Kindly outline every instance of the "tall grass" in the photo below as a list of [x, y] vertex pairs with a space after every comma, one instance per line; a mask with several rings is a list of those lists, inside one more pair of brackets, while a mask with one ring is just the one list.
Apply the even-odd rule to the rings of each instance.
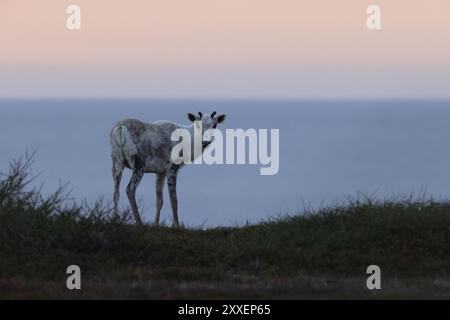
[[30, 173], [32, 158], [27, 156], [11, 162], [9, 172], [1, 176], [0, 185], [0, 277], [24, 277], [50, 280], [63, 278], [67, 265], [79, 264], [85, 275], [93, 279], [114, 279], [127, 281], [135, 279], [195, 280], [218, 281], [235, 277], [255, 276], [269, 279], [307, 274], [329, 274], [341, 276], [362, 275], [369, 264], [379, 264], [387, 277], [444, 277], [450, 275], [450, 203], [431, 200], [414, 200], [410, 198], [391, 200], [377, 200], [366, 198], [353, 199], [344, 204], [283, 218], [267, 220], [258, 224], [239, 227], [199, 230], [133, 225], [127, 212], [115, 216], [107, 203], [100, 201], [90, 206], [85, 203], [79, 204], [69, 199], [63, 187], [45, 198], [39, 190], [29, 186], [34, 177]]

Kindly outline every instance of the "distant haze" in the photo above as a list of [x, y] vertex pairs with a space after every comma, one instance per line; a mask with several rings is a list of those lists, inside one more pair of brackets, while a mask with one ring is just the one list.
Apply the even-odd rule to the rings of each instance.
[[[370, 98], [450, 98], [450, 0], [379, 0], [375, 1], [355, 0], [334, 1], [262, 0], [206, 0], [176, 1], [133, 0], [127, 1], [1, 0], [0, 8], [0, 97], [40, 98], [49, 97], [98, 98], [144, 98], [153, 97], [178, 98], [189, 97], [200, 98], [223, 97], [359, 99]], [[69, 32], [66, 27], [66, 9], [69, 4], [79, 4], [82, 14], [82, 30]], [[382, 31], [369, 31], [366, 27], [366, 7], [371, 4], [380, 5], [382, 12]]]

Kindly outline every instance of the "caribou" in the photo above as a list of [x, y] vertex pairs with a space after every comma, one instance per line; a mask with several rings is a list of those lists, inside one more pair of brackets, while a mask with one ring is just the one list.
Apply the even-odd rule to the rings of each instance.
[[[177, 174], [185, 163], [173, 163], [171, 156], [172, 149], [177, 143], [171, 139], [172, 133], [178, 129], [187, 129], [193, 134], [195, 126], [199, 123], [203, 130], [214, 129], [225, 120], [225, 115], [218, 115], [215, 111], [210, 114], [203, 115], [200, 111], [197, 115], [190, 113], [186, 114], [192, 123], [186, 126], [174, 122], [162, 120], [150, 123], [145, 122], [135, 119], [125, 119], [116, 123], [110, 133], [111, 154], [112, 162], [112, 172], [114, 183], [114, 211], [117, 215], [120, 195], [120, 185], [123, 171], [126, 167], [132, 171], [132, 175], [128, 184], [126, 191], [135, 221], [138, 225], [142, 225], [141, 219], [135, 197], [137, 189], [145, 173], [153, 173], [157, 176], [155, 181], [156, 191], [156, 212], [154, 224], [159, 225], [161, 209], [163, 205], [163, 189], [166, 176], [173, 218], [173, 226], [179, 228], [177, 190], [176, 192]], [[201, 152], [207, 147], [210, 142], [204, 142]], [[200, 155], [192, 154], [193, 158]]]

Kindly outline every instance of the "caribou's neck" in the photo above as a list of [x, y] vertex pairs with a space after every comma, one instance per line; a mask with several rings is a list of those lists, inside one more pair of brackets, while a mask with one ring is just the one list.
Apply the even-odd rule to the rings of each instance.
[[[184, 125], [180, 126], [180, 127], [188, 130], [190, 134], [191, 140], [191, 153], [192, 161], [197, 158], [201, 156], [206, 147], [212, 142], [208, 141], [203, 141], [203, 127], [201, 131], [199, 128], [195, 131], [195, 124], [191, 123], [193, 124], [188, 125]], [[194, 141], [195, 139], [199, 139], [199, 145], [201, 146], [195, 146]], [[197, 134], [198, 136], [195, 135]]]

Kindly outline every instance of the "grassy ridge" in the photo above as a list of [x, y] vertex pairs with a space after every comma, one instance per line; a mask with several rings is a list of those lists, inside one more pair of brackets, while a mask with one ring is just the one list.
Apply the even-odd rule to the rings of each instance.
[[[380, 265], [385, 279], [446, 279], [450, 274], [450, 204], [441, 202], [402, 200], [391, 201], [353, 200], [344, 205], [242, 227], [198, 230], [145, 226], [140, 227], [130, 224], [127, 213], [116, 217], [108, 207], [99, 202], [92, 207], [66, 202], [61, 190], [44, 199], [38, 190], [28, 190], [30, 158], [12, 162], [9, 174], [3, 175], [0, 186], [0, 296], [15, 296], [14, 288], [24, 286], [23, 282], [49, 287], [46, 297], [63, 296], [67, 265], [76, 264], [81, 267], [84, 281], [101, 297], [110, 294], [113, 286], [117, 297], [123, 297], [122, 292], [129, 292], [128, 297], [154, 297], [144, 292], [147, 282], [166, 288], [174, 283], [208, 284], [207, 288], [190, 291], [189, 296], [204, 292], [200, 297], [218, 296], [216, 285], [233, 284], [239, 286], [251, 283], [254, 290], [249, 292], [249, 297], [259, 296], [266, 288], [269, 293], [261, 297], [295, 296], [296, 289], [291, 287], [293, 281], [304, 281], [305, 274], [313, 280], [325, 275], [337, 279], [351, 279], [365, 277], [366, 267], [371, 264]], [[130, 283], [139, 283], [142, 292], [121, 287]], [[271, 281], [280, 284], [267, 289]], [[279, 293], [288, 287], [290, 292]]]

